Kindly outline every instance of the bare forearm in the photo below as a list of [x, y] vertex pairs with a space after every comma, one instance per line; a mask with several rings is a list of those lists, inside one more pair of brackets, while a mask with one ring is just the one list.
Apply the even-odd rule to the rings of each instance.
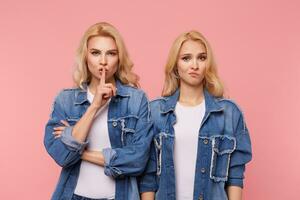
[[153, 192], [145, 192], [141, 194], [141, 200], [154, 200], [155, 198], [155, 193]]
[[237, 186], [229, 186], [228, 188], [227, 186], [227, 190], [228, 200], [242, 200], [242, 188]]
[[98, 109], [95, 107], [91, 105], [87, 110], [83, 116], [81, 118], [76, 124], [73, 129], [72, 134], [73, 137], [80, 142], [85, 142], [87, 136], [91, 126], [93, 122], [94, 117], [97, 112]]
[[95, 164], [100, 166], [104, 166], [105, 161], [102, 152], [98, 151], [87, 151], [87, 150], [83, 152], [81, 159]]

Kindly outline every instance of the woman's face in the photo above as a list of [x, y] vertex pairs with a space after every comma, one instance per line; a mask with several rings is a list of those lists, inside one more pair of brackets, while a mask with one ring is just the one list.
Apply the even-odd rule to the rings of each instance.
[[101, 74], [105, 69], [106, 75], [106, 81], [109, 82], [115, 77], [113, 76], [117, 70], [119, 58], [118, 54], [118, 50], [115, 42], [113, 38], [104, 36], [96, 36], [91, 38], [90, 38], [87, 45], [87, 63], [88, 69], [91, 73], [92, 77], [92, 81], [95, 80], [99, 81], [101, 76]]
[[206, 50], [204, 45], [198, 41], [188, 40], [183, 43], [183, 44], [179, 52], [179, 55], [177, 60], [177, 64], [178, 72], [180, 78], [180, 82], [181, 86], [183, 84], [194, 87], [201, 86], [203, 81], [205, 68], [207, 60], [207, 55]]

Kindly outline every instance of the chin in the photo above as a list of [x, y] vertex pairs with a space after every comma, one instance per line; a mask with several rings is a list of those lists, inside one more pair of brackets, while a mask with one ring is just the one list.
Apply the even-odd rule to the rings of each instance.
[[201, 80], [197, 80], [193, 79], [195, 80], [183, 80], [183, 82], [186, 82], [184, 83], [193, 87], [202, 86], [203, 81]]

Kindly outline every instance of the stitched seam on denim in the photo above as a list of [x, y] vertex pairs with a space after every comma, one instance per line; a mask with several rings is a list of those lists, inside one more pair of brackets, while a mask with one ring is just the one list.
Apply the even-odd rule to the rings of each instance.
[[135, 130], [133, 129], [128, 128], [124, 128], [124, 131], [130, 133], [135, 133]]
[[114, 118], [108, 119], [108, 122], [121, 121], [123, 119], [130, 118], [134, 118], [139, 119], [139, 117], [135, 115], [127, 115], [127, 116], [116, 118]]
[[[216, 182], [223, 181], [227, 181], [228, 177], [229, 166], [231, 157], [231, 153], [236, 149], [236, 138], [230, 136], [224, 135], [217, 135], [215, 136], [211, 136], [210, 138], [212, 141], [212, 152], [210, 168], [210, 178], [216, 181]], [[215, 156], [216, 153], [218, 155], [229, 154], [228, 157], [226, 169], [226, 173], [225, 177], [217, 177], [212, 175], [213, 170], [213, 166], [214, 162], [218, 162], [217, 161], [217, 155], [216, 157]], [[229, 150], [225, 150], [221, 152], [215, 147], [215, 139], [218, 138], [228, 138], [228, 139], [233, 141], [234, 143], [233, 149]], [[214, 157], [215, 157], [216, 159], [214, 161]]]
[[125, 120], [123, 119], [119, 120], [121, 121], [121, 138], [122, 146], [124, 146], [124, 138], [125, 130], [124, 132], [125, 126]]
[[156, 156], [158, 160], [157, 161], [157, 175], [159, 176], [161, 174], [162, 168], [162, 140], [163, 137], [167, 138], [168, 137], [174, 137], [174, 135], [168, 134], [164, 132], [160, 132], [158, 138], [159, 136], [159, 143], [157, 142], [157, 138], [154, 138], [154, 142], [156, 147], [155, 150], [156, 148], [156, 155], [158, 156]]
[[154, 138], [154, 142], [156, 147], [155, 149], [156, 151], [156, 155], [157, 169], [157, 173], [155, 173], [159, 176], [161, 173], [161, 168], [160, 170], [161, 166], [160, 164], [161, 158], [161, 146], [160, 141], [158, 144], [157, 139], [158, 138]]
[[147, 101], [147, 106], [148, 112], [147, 119], [149, 123], [151, 121], [151, 117], [150, 104], [148, 100]]

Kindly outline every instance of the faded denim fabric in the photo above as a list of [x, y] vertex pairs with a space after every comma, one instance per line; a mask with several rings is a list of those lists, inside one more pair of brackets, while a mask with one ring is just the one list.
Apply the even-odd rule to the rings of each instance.
[[[115, 178], [116, 182], [116, 189], [115, 200], [139, 200], [138, 186], [136, 177], [143, 172], [149, 158], [150, 146], [153, 137], [151, 131], [152, 123], [150, 119], [149, 104], [146, 95], [141, 90], [128, 86], [124, 85], [118, 80], [116, 81], [117, 91], [117, 95], [110, 100], [108, 114], [108, 130], [111, 144], [111, 148], [103, 149], [103, 154], [105, 158], [105, 174]], [[47, 151], [50, 155], [62, 169], [59, 180], [54, 193], [51, 200], [71, 200], [74, 190], [76, 186], [80, 168], [81, 160], [81, 155], [89, 141], [82, 143], [75, 140], [72, 136], [72, 128], [86, 111], [90, 104], [87, 99], [86, 84], [84, 89], [77, 88], [75, 89], [66, 89], [61, 92], [55, 100], [50, 118], [46, 126], [44, 140], [44, 144]], [[52, 133], [54, 127], [61, 126], [60, 120], [66, 120], [71, 125], [65, 129], [60, 138], [55, 139]]]
[[[252, 158], [251, 142], [247, 128], [241, 111], [235, 103], [230, 100], [222, 98], [214, 98], [206, 89], [204, 92], [206, 107], [206, 111], [202, 122], [199, 121], [199, 126], [198, 147], [197, 152], [193, 200], [227, 200], [227, 195], [225, 191], [226, 186], [236, 186], [243, 187], [243, 182], [245, 166]], [[173, 125], [176, 123], [175, 107], [179, 96], [179, 89], [172, 96], [160, 98], [151, 102], [150, 104], [153, 126], [154, 140], [152, 144], [150, 158], [143, 176], [139, 177], [139, 187], [141, 192], [150, 191], [156, 191], [156, 200], [176, 200], [176, 181], [173, 156], [174, 152], [174, 141], [175, 137]]]

